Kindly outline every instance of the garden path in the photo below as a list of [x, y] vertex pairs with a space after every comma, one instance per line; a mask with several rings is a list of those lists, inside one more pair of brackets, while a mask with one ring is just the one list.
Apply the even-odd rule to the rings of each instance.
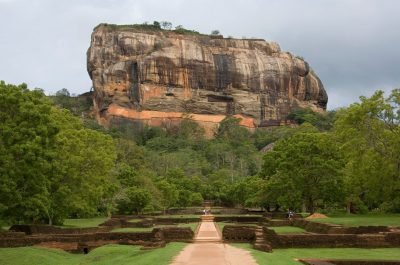
[[187, 245], [176, 257], [170, 265], [205, 265], [203, 264], [212, 265], [257, 265], [257, 263], [248, 251], [222, 243], [221, 235], [217, 229], [216, 225], [213, 221], [203, 220], [200, 224], [198, 231], [195, 237], [195, 243]]

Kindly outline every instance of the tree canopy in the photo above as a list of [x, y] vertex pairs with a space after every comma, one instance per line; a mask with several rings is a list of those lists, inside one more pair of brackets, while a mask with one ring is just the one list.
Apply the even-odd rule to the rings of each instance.
[[[336, 209], [346, 209], [350, 212], [377, 211], [400, 212], [400, 114], [399, 110], [400, 90], [395, 90], [387, 97], [379, 90], [371, 98], [361, 97], [359, 102], [334, 112], [316, 113], [309, 109], [296, 109], [288, 116], [299, 125], [270, 128], [258, 128], [253, 133], [239, 125], [240, 119], [228, 117], [216, 128], [214, 138], [207, 139], [202, 128], [189, 117], [176, 126], [167, 129], [156, 127], [139, 127], [132, 124], [107, 129], [97, 125], [90, 115], [90, 97], [71, 97], [67, 89], [62, 89], [54, 96], [46, 97], [40, 89], [29, 90], [25, 84], [17, 86], [0, 82], [0, 219], [12, 222], [42, 222], [60, 224], [66, 217], [83, 217], [109, 214], [115, 212], [127, 214], [158, 210], [166, 211], [173, 207], [201, 206], [203, 199], [214, 200], [219, 206], [260, 207], [270, 210], [288, 209], [310, 211]], [[154, 26], [168, 27], [162, 22]]]

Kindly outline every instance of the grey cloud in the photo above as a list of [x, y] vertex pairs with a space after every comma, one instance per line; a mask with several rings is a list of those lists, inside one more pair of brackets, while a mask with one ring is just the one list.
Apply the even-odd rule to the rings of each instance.
[[327, 90], [329, 97], [329, 108], [344, 106], [357, 100], [360, 95], [371, 95], [375, 89], [389, 90], [400, 86], [400, 53], [398, 46], [400, 39], [400, 17], [397, 13], [400, 8], [400, 2], [395, 0], [234, 0], [227, 1], [207, 0], [195, 0], [126, 0], [112, 1], [90, 0], [86, 1], [16, 0], [0, 0], [0, 55], [2, 59], [0, 66], [0, 79], [13, 83], [27, 82], [31, 87], [41, 87], [51, 94], [64, 87], [75, 93], [80, 93], [90, 90], [91, 83], [86, 71], [86, 53], [93, 27], [102, 22], [122, 24], [128, 24], [166, 20], [190, 28], [207, 33], [214, 29], [220, 30], [225, 36], [230, 35], [237, 37], [258, 37], [277, 42], [281, 45], [282, 49], [304, 57], [319, 75]]

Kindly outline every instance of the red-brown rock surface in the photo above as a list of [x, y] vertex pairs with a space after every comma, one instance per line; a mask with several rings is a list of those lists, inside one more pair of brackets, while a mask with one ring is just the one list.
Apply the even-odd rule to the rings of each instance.
[[169, 126], [187, 117], [196, 121], [210, 132], [222, 120], [229, 114], [242, 118], [241, 125], [251, 128], [285, 120], [287, 115], [295, 107], [309, 107], [317, 111], [326, 110], [327, 95], [321, 82], [305, 61], [286, 52], [282, 52], [276, 43], [257, 40], [227, 39], [215, 36], [181, 34], [171, 31], [142, 29], [138, 27], [121, 26], [101, 24], [97, 26], [92, 34], [90, 47], [87, 54], [87, 67], [95, 91], [94, 102], [96, 115], [99, 122], [105, 126], [131, 121], [141, 124]]

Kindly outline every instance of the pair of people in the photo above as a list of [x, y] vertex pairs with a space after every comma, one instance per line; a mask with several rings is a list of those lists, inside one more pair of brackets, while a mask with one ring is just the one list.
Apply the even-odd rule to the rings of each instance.
[[287, 216], [290, 220], [294, 215], [294, 211], [288, 210]]
[[210, 214], [210, 210], [208, 209], [203, 209], [203, 214], [206, 215]]

